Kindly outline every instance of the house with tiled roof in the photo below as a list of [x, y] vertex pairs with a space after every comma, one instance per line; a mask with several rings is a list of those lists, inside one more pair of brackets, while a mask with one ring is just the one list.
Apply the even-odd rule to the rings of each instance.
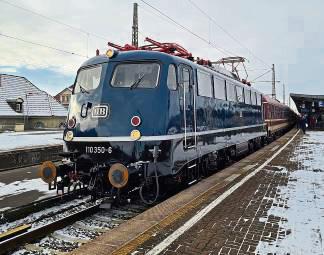
[[56, 95], [53, 97], [58, 101], [66, 108], [68, 108], [70, 101], [71, 96], [73, 91], [73, 86], [75, 85], [72, 85], [64, 89]]
[[24, 77], [4, 74], [0, 74], [0, 130], [17, 130], [15, 131], [31, 129], [58, 128], [65, 122], [67, 114], [67, 109], [63, 106], [49, 94], [41, 90]]

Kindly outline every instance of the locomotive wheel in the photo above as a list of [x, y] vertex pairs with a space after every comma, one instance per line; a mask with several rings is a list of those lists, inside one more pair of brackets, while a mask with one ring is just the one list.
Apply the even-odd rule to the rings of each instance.
[[226, 157], [226, 152], [222, 150], [223, 151], [220, 151], [218, 155], [220, 156], [217, 159], [217, 169], [219, 170], [224, 168], [226, 164], [227, 156]]

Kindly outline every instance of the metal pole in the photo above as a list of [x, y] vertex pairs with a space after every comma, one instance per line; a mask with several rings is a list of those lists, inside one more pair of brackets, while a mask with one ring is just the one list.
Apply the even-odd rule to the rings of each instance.
[[135, 3], [133, 5], [133, 18], [132, 35], [132, 45], [136, 47], [138, 47], [138, 5], [139, 4]]
[[285, 84], [283, 84], [283, 104], [286, 104], [285, 95]]
[[272, 65], [272, 98], [275, 99], [276, 99], [276, 94], [275, 79], [275, 68], [273, 63]]

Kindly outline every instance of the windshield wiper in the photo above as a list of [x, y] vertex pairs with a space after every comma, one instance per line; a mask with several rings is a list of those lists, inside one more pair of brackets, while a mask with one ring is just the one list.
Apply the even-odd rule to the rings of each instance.
[[138, 87], [138, 86], [144, 77], [146, 75], [144, 74], [138, 78], [130, 87], [130, 89], [134, 89], [134, 88]]
[[89, 94], [89, 91], [88, 91], [83, 87], [80, 85], [79, 84], [80, 90], [82, 93], [86, 93]]

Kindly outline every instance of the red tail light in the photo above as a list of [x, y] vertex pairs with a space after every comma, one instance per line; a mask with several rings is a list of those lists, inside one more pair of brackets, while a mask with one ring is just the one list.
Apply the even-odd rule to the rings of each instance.
[[132, 126], [136, 127], [140, 125], [141, 123], [141, 118], [138, 116], [134, 116], [131, 118], [131, 122]]

